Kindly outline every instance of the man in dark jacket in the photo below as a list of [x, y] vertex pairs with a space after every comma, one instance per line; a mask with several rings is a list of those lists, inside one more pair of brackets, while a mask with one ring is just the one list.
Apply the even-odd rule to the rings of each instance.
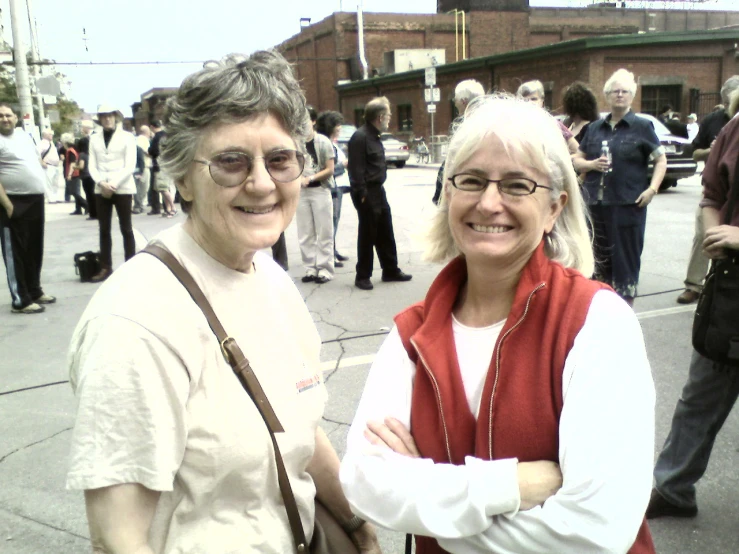
[[373, 290], [373, 285], [370, 279], [373, 271], [374, 254], [373, 247], [377, 253], [382, 269], [382, 281], [409, 281], [413, 277], [399, 269], [390, 207], [388, 203], [383, 185], [386, 179], [387, 171], [384, 148], [380, 138], [381, 133], [388, 130], [391, 114], [389, 101], [384, 96], [368, 101], [364, 112], [365, 124], [353, 134], [348, 144], [348, 169], [352, 201], [358, 213], [358, 232], [355, 286], [363, 290]]
[[[696, 301], [699, 297], [708, 268], [709, 261], [703, 253], [704, 230], [703, 213], [699, 206], [695, 215], [695, 229], [685, 281], [685, 289], [677, 298], [677, 302], [681, 304], [688, 304]], [[713, 145], [719, 133], [730, 119], [726, 109], [720, 109], [706, 116], [699, 128], [698, 134], [692, 142], [693, 152], [693, 160], [698, 161], [706, 161]], [[723, 104], [728, 106], [730, 96], [739, 86], [739, 75], [734, 75], [725, 82], [721, 90], [721, 96]]]

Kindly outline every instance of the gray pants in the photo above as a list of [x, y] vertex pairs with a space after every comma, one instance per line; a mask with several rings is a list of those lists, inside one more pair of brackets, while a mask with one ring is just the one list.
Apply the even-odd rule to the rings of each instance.
[[693, 241], [690, 256], [684, 288], [700, 293], [702, 289], [705, 277], [708, 270], [709, 262], [708, 258], [703, 253], [703, 249], [702, 245], [705, 237], [702, 208], [698, 207], [695, 217], [695, 224]]
[[732, 368], [721, 370], [714, 369], [713, 362], [694, 351], [690, 365], [688, 378], [674, 412], [671, 429], [661, 453], [658, 458], [654, 472], [657, 490], [666, 499], [675, 505], [688, 508], [696, 505], [696, 495], [695, 484], [705, 473], [716, 437], [729, 414], [739, 394], [739, 370]]
[[146, 204], [147, 196], [149, 188], [150, 176], [150, 171], [147, 167], [140, 176], [135, 176], [136, 190], [134, 197], [134, 209], [137, 211], [143, 211]]

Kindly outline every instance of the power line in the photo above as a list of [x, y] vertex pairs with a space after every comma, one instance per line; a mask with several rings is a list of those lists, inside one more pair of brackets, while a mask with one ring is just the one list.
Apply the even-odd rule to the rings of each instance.
[[[41, 60], [37, 61], [28, 61], [27, 65], [31, 66], [35, 65], [42, 66], [104, 66], [127, 65], [154, 65], [197, 64], [201, 65], [211, 60], [148, 61], [114, 61], [106, 62], [60, 61]], [[302, 57], [288, 60], [291, 63], [295, 63], [309, 61], [345, 61], [349, 58], [323, 57]], [[0, 65], [13, 65], [14, 61], [0, 62]]]
[[[199, 64], [201, 65], [208, 60], [176, 61], [131, 61], [117, 62], [113, 61], [107, 62], [63, 62], [43, 60], [45, 61], [28, 62], [28, 65], [55, 66], [89, 66], [112, 65], [158, 65], [181, 64]], [[14, 62], [2, 62], [2, 65], [12, 65]]]

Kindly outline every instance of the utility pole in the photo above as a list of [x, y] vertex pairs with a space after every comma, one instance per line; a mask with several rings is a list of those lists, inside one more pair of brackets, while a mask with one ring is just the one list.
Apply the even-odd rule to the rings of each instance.
[[25, 55], [25, 46], [22, 39], [19, 26], [20, 22], [18, 15], [18, 8], [19, 0], [9, 0], [12, 32], [13, 40], [13, 52], [16, 72], [15, 76], [17, 91], [19, 99], [23, 127], [26, 132], [33, 133], [35, 126], [35, 121], [32, 106], [29, 82], [28, 68]]
[[32, 70], [34, 78], [34, 86], [37, 105], [40, 120], [39, 125], [42, 130], [48, 128], [45, 113], [43, 98], [36, 81], [40, 75], [40, 67], [38, 63], [40, 60], [40, 53], [38, 45], [38, 37], [36, 23], [33, 13], [32, 0], [26, 0], [27, 9], [30, 29], [31, 47], [31, 60], [33, 65]]

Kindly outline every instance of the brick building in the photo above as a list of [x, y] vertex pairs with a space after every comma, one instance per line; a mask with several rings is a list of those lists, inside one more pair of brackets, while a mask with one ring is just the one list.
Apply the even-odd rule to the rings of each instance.
[[[404, 49], [442, 50], [446, 64], [436, 66], [443, 99], [436, 117], [436, 129], [446, 129], [451, 117], [451, 90], [463, 78], [478, 78], [486, 87], [512, 91], [523, 81], [536, 77], [546, 82], [548, 106], [558, 106], [561, 89], [575, 79], [585, 80], [598, 90], [614, 64], [632, 68], [649, 88], [643, 105], [650, 111], [655, 102], [669, 101], [685, 112], [701, 100], [708, 104], [715, 96], [699, 96], [701, 92], [717, 93], [723, 76], [737, 73], [732, 56], [721, 53], [721, 49], [731, 49], [737, 34], [728, 26], [739, 25], [739, 12], [628, 9], [602, 6], [583, 8], [530, 8], [527, 0], [438, 0], [438, 14], [414, 15], [364, 13], [364, 43], [369, 79], [363, 80], [358, 44], [358, 27], [356, 13], [335, 13], [276, 46], [294, 65], [309, 102], [319, 110], [338, 109], [350, 123], [362, 121], [358, 114], [365, 101], [380, 93], [389, 96], [394, 108], [393, 130], [407, 136], [431, 134], [423, 96], [423, 71], [417, 70], [393, 73], [387, 62], [387, 54]], [[462, 33], [459, 9], [465, 12], [465, 25]], [[443, 13], [457, 9], [457, 14]], [[641, 107], [641, 94], [636, 105]]]
[[[732, 75], [739, 74], [738, 56], [739, 28], [708, 31], [671, 32], [623, 35], [571, 40], [561, 43], [467, 60], [436, 67], [437, 81], [441, 97], [435, 116], [436, 134], [445, 134], [455, 114], [452, 98], [455, 85], [463, 79], [475, 78], [487, 89], [514, 92], [522, 82], [537, 78], [544, 83], [546, 93], [545, 104], [555, 112], [559, 109], [564, 88], [575, 80], [588, 82], [599, 97], [606, 79], [617, 69], [623, 67], [635, 73], [640, 84], [634, 102], [634, 109], [656, 115], [663, 104], [669, 103], [679, 112], [686, 114], [692, 111], [702, 116], [709, 112], [719, 100], [718, 92], [723, 82]], [[388, 97], [393, 107], [392, 131], [404, 138], [430, 135], [430, 118], [424, 98], [424, 69], [343, 84], [336, 87], [339, 98], [338, 106], [348, 122], [359, 125], [364, 104], [374, 96], [383, 95]]]

